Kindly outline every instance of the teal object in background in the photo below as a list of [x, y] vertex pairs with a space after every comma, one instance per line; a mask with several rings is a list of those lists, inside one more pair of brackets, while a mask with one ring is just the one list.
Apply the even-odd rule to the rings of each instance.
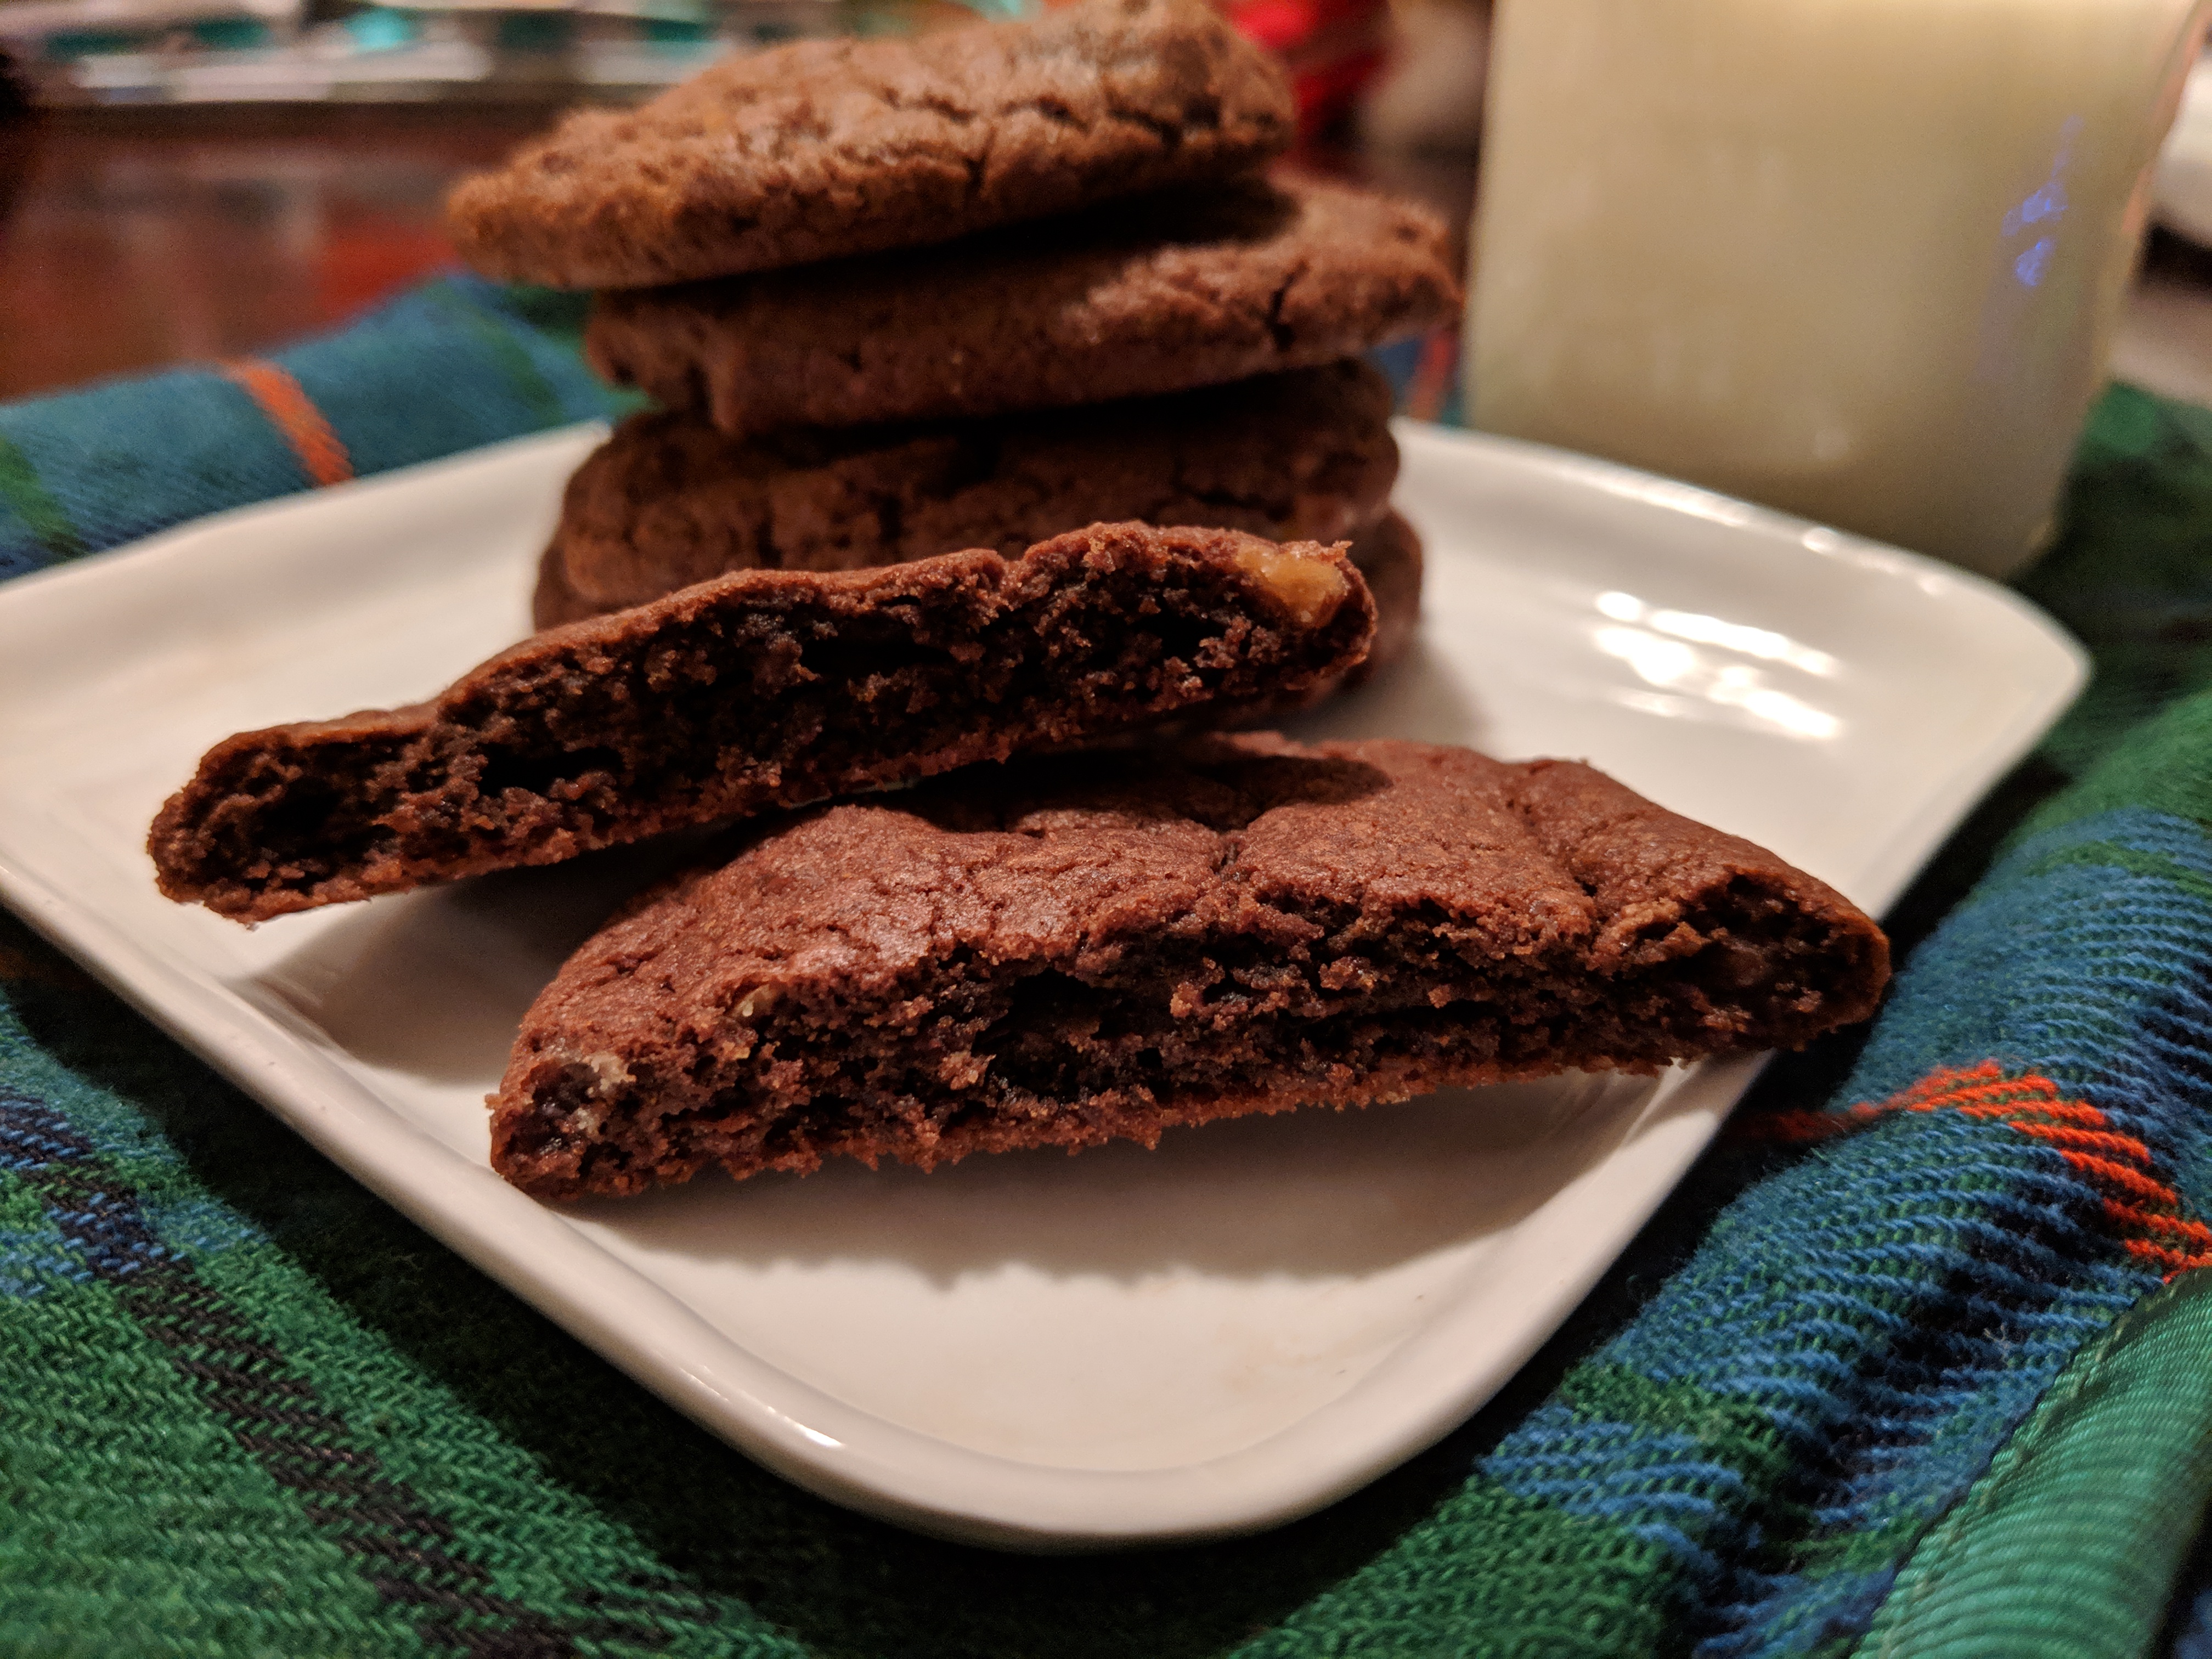
[[196, 44], [213, 50], [246, 50], [267, 45], [272, 37], [269, 25], [259, 18], [217, 18], [192, 24], [189, 32]]
[[62, 63], [76, 58], [142, 50], [150, 44], [150, 36], [126, 31], [76, 30], [53, 33], [46, 38], [44, 49], [47, 59]]
[[346, 17], [343, 27], [357, 46], [365, 51], [394, 50], [410, 44], [419, 37], [420, 28], [415, 19], [406, 13], [383, 7], [369, 7]]

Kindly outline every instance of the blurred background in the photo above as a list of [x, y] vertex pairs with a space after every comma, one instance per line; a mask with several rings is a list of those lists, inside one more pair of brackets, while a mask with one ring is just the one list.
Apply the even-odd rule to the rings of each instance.
[[[253, 351], [335, 323], [453, 260], [439, 203], [455, 176], [495, 161], [573, 105], [638, 103], [720, 57], [810, 35], [909, 33], [1022, 9], [1018, 0], [432, 0], [406, 6], [345, 0], [0, 0], [0, 400], [39, 393], [108, 374]], [[1297, 76], [1310, 164], [1330, 170], [1383, 174], [1464, 224], [1473, 189], [1471, 145], [1480, 100], [1483, 0], [1455, 0], [1443, 14], [1473, 51], [1437, 93], [1447, 104], [1440, 143], [1400, 143], [1378, 160], [1358, 138], [1361, 109], [1385, 79], [1392, 24], [1383, 0], [1248, 0], [1231, 9], [1242, 27], [1285, 55]]]
[[[0, 0], [0, 399], [36, 394], [109, 374], [256, 351], [337, 322], [452, 261], [439, 204], [455, 176], [492, 161], [575, 103], [637, 103], [720, 57], [805, 36], [913, 33], [1021, 9], [1029, 0]], [[1237, 25], [1285, 57], [1298, 82], [1304, 131], [1300, 164], [1370, 179], [1428, 200], [1464, 233], [1474, 191], [1487, 50], [1488, 0], [1229, 0]], [[2117, 344], [2115, 371], [2160, 391], [2212, 402], [2212, 259], [2177, 230], [2212, 240], [2212, 204], [2192, 222], [2189, 200], [2212, 200], [2212, 99], [2179, 123], [2160, 191], [2182, 204], [2165, 212]], [[1443, 413], [1449, 364], [1432, 364], [1414, 391], [1415, 413]]]

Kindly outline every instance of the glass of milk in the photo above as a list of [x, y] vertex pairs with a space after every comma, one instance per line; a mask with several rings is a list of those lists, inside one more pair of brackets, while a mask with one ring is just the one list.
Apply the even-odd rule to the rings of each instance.
[[1471, 416], [1477, 428], [1609, 456], [2001, 575], [2022, 565], [2045, 541], [2069, 454], [2102, 377], [2110, 335], [2140, 245], [2149, 167], [2202, 36], [2207, 0], [1502, 0], [1487, 113], [1468, 319]]

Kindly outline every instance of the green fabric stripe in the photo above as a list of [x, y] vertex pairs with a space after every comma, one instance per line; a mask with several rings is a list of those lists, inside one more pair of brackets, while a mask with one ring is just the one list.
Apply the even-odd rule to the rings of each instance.
[[76, 558], [85, 551], [84, 542], [60, 506], [42, 483], [31, 463], [14, 444], [0, 435], [0, 500], [16, 514], [33, 536], [56, 560]]
[[2014, 843], [2066, 823], [2127, 807], [2139, 807], [2212, 823], [2212, 767], [2176, 765], [2176, 756], [2212, 754], [2212, 697], [2198, 697], [2175, 705], [2164, 717], [2132, 732], [2087, 778], [2030, 815], [2010, 838]]
[[2009, 874], [2006, 886], [2031, 880], [2062, 867], [2075, 866], [2123, 869], [2131, 873], [2159, 878], [2195, 897], [2212, 902], [2212, 883], [2168, 856], [2108, 843], [2093, 843], [2063, 848]]
[[2160, 1626], [2170, 1586], [2212, 1495], [2212, 1272], [2193, 1272], [2148, 1298], [2075, 1359], [1973, 1488], [1913, 1554], [1856, 1653], [1869, 1659], [2063, 1659], [2144, 1653]]
[[2110, 386], [2093, 413], [2076, 455], [2067, 494], [2064, 530], [2057, 545], [2027, 573], [2019, 586], [2090, 647], [2096, 673], [2085, 695], [2039, 748], [2041, 757], [2069, 776], [2081, 776], [2102, 761], [2128, 731], [2181, 697], [2212, 686], [2212, 645], [2197, 628], [2212, 593], [2212, 564], [2205, 557], [2207, 502], [2212, 502], [2212, 411], [2159, 399], [2133, 386]]
[[520, 321], [552, 341], [580, 356], [591, 305], [591, 295], [578, 291], [556, 289], [532, 284], [512, 283], [503, 288], [506, 304]]
[[442, 281], [423, 289], [423, 295], [476, 336], [544, 427], [565, 424], [570, 418], [556, 392], [532, 361], [528, 352], [510, 331], [458, 295]]
[[120, 1313], [107, 1286], [84, 1285], [0, 1302], [0, 1365], [6, 1376], [8, 1437], [0, 1449], [0, 1651], [20, 1659], [128, 1655], [179, 1659], [396, 1659], [426, 1651], [407, 1621], [392, 1615], [352, 1561], [235, 1443], [163, 1353]]
[[[712, 1654], [728, 1659], [804, 1659], [805, 1650], [738, 1602], [702, 1595], [669, 1573], [649, 1544], [577, 1492], [548, 1480], [520, 1443], [525, 1423], [495, 1423], [357, 1322], [274, 1244], [258, 1242], [202, 1262], [202, 1275], [232, 1297], [378, 1458], [384, 1471], [434, 1500], [439, 1516], [455, 1528], [453, 1552], [489, 1570], [489, 1589], [564, 1626], [608, 1620], [660, 1634], [652, 1650], [673, 1659]], [[541, 1364], [543, 1333], [531, 1311], [501, 1297], [480, 1315], [425, 1340], [452, 1344], [455, 1363], [476, 1363], [477, 1397], [530, 1398], [525, 1369]], [[537, 1438], [590, 1440], [603, 1423], [596, 1413], [537, 1424]], [[351, 1297], [375, 1301], [422, 1297], [424, 1285], [345, 1285]], [[611, 1635], [599, 1638], [609, 1654], [632, 1654], [638, 1644]], [[495, 1346], [484, 1340], [487, 1327], [509, 1326], [513, 1340]], [[609, 1392], [629, 1386], [611, 1373], [597, 1380]]]
[[[85, 1361], [114, 1351], [135, 1357], [128, 1382], [71, 1395], [72, 1445], [110, 1444], [150, 1427], [156, 1444], [143, 1471], [101, 1485], [100, 1512], [68, 1528], [8, 1526], [9, 1516], [50, 1517], [74, 1467], [58, 1453], [50, 1475], [20, 1469], [11, 1439], [0, 1443], [0, 1655], [50, 1651], [33, 1640], [71, 1624], [50, 1587], [90, 1597], [83, 1644], [52, 1652], [359, 1656], [422, 1653], [422, 1625], [456, 1629], [440, 1607], [379, 1597], [376, 1576], [416, 1576], [375, 1556], [349, 1559], [301, 1506], [359, 1502], [358, 1498], [283, 1488], [233, 1441], [213, 1400], [189, 1386], [106, 1286], [71, 1290], [63, 1337], [44, 1342], [27, 1332], [55, 1297], [0, 1298], [0, 1376], [53, 1374], [58, 1395]], [[370, 1332], [282, 1244], [257, 1237], [242, 1224], [181, 1229], [170, 1237], [203, 1285], [249, 1321], [268, 1375], [299, 1378], [342, 1426], [314, 1431], [331, 1450], [373, 1455], [379, 1476], [402, 1481], [453, 1536], [434, 1540], [441, 1552], [486, 1568], [485, 1595], [520, 1605], [473, 1619], [480, 1632], [514, 1638], [484, 1651], [536, 1658], [574, 1650], [605, 1659], [650, 1651], [671, 1659], [797, 1659], [801, 1650], [743, 1607], [703, 1597], [672, 1577], [647, 1544], [537, 1468], [513, 1431], [478, 1414], [421, 1369], [422, 1350], [404, 1354]], [[112, 1124], [119, 1104], [109, 1086], [136, 1085], [172, 1133], [214, 1161], [251, 1173], [228, 1196], [252, 1200], [263, 1222], [321, 1235], [325, 1268], [380, 1269], [337, 1285], [397, 1324], [432, 1294], [422, 1278], [392, 1278], [401, 1241], [441, 1268], [451, 1316], [436, 1328], [455, 1367], [497, 1398], [527, 1392], [544, 1364], [544, 1322], [440, 1252], [350, 1183], [303, 1218], [290, 1206], [328, 1176], [312, 1154], [202, 1070], [179, 1067], [171, 1044], [143, 1024], [117, 1017], [44, 1050], [27, 1044], [26, 1026], [51, 1030], [81, 989], [31, 976], [0, 986], [0, 1058], [33, 1060], [17, 1078], [84, 1124]], [[172, 1568], [219, 1609], [258, 1607], [261, 1579], [226, 1585], [204, 1575], [196, 1554], [278, 1530], [323, 1548], [310, 1564], [284, 1568], [321, 1632], [336, 1615], [346, 1633], [333, 1649], [298, 1631], [274, 1640], [244, 1625], [200, 1647], [182, 1613], [175, 1646], [132, 1645], [100, 1621], [111, 1599], [118, 1621], [144, 1616], [160, 1573], [118, 1575], [114, 1563], [146, 1558], [159, 1540], [137, 1537], [143, 1491], [174, 1489], [191, 1503]], [[173, 1161], [134, 1156], [112, 1147], [98, 1161], [101, 1176], [134, 1189], [149, 1216], [202, 1195], [188, 1168]], [[209, 1500], [191, 1497], [216, 1457], [258, 1507], [218, 1540], [199, 1540]], [[591, 1443], [605, 1432], [601, 1415], [573, 1411], [575, 1388], [554, 1412], [540, 1382], [526, 1414]], [[0, 1223], [34, 1226], [44, 1209], [29, 1181], [0, 1182]], [[0, 942], [37, 964], [54, 963], [51, 951], [0, 915]], [[629, 1401], [636, 1391], [589, 1360], [595, 1390]], [[9, 1583], [48, 1586], [43, 1600], [9, 1601]], [[40, 1409], [35, 1389], [0, 1407]], [[165, 1451], [183, 1463], [167, 1474], [153, 1460]]]
[[1412, 1528], [1277, 1626], [1235, 1650], [1235, 1659], [1629, 1659], [1680, 1650], [1680, 1607], [1667, 1591], [1680, 1572], [1665, 1548], [1600, 1520], [1572, 1516], [1478, 1477], [1445, 1499], [1425, 1524]]

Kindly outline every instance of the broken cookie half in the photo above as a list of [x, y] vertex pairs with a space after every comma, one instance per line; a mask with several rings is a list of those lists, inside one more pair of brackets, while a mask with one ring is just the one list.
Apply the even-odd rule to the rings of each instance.
[[1873, 1012], [1888, 974], [1887, 943], [1874, 922], [1832, 889], [1750, 843], [1672, 814], [1585, 766], [1556, 760], [1505, 764], [1467, 750], [1387, 740], [1305, 748], [1265, 735], [1200, 740], [1173, 752], [1048, 758], [800, 815], [644, 896], [576, 952], [526, 1015], [493, 1110], [493, 1164], [516, 1185], [548, 1199], [634, 1193], [718, 1165], [739, 1176], [845, 1156], [935, 1165], [975, 1152], [1156, 1139], [1166, 1127], [1317, 1103], [1340, 1106], [1574, 1068], [1638, 1071], [1733, 1051], [1794, 1046]]
[[217, 744], [154, 822], [149, 844], [163, 893], [246, 921], [501, 868], [557, 862], [602, 846], [896, 783], [1022, 751], [1118, 737], [1169, 717], [1198, 720], [1340, 675], [1365, 658], [1376, 623], [1370, 593], [1341, 547], [1276, 543], [1243, 532], [1098, 525], [1042, 542], [1016, 560], [981, 550], [856, 572], [742, 571], [645, 605], [542, 633], [467, 673], [432, 702], [240, 733]]

